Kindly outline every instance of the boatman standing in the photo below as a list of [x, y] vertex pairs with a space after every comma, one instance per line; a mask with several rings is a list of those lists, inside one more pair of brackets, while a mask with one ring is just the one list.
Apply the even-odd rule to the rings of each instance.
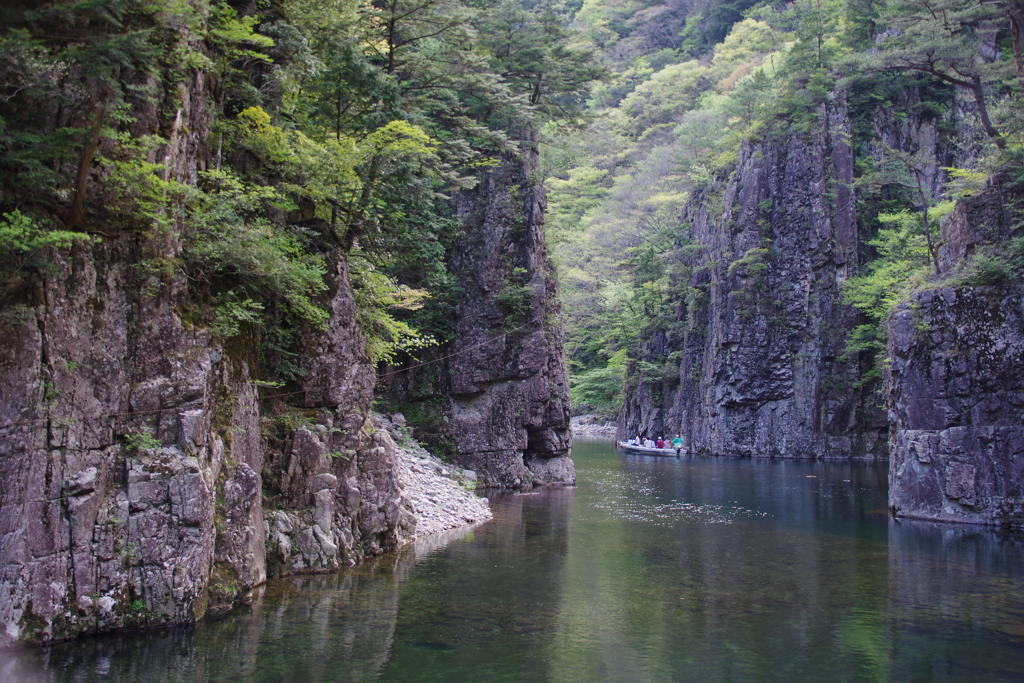
[[679, 434], [672, 440], [672, 445], [675, 449], [676, 453], [676, 457], [679, 458], [681, 453], [682, 443], [681, 438]]

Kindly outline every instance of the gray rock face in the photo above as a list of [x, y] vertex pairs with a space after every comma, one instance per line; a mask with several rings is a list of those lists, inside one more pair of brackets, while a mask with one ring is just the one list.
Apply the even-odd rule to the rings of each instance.
[[[339, 262], [330, 334], [307, 360], [312, 379], [304, 398], [315, 417], [292, 433], [286, 453], [269, 452], [261, 436], [257, 399], [246, 361], [213, 348], [206, 333], [185, 329], [175, 307], [181, 282], [152, 297], [142, 293], [124, 264], [133, 258], [128, 246], [79, 247], [46, 278], [37, 305], [6, 308], [0, 331], [11, 343], [2, 346], [0, 432], [0, 617], [6, 639], [45, 641], [123, 627], [196, 621], [209, 609], [229, 606], [272, 573], [328, 569], [396, 546], [404, 538], [394, 445], [384, 431], [371, 435], [364, 429], [373, 376], [355, 320], [343, 262]], [[265, 487], [282, 509], [263, 510]]]
[[1024, 372], [1024, 288], [1016, 288], [1009, 296], [986, 287], [950, 288], [920, 292], [895, 312], [889, 322], [891, 367], [889, 377], [891, 437], [890, 504], [896, 515], [944, 521], [1024, 525]]
[[[329, 303], [331, 332], [310, 342], [300, 360], [309, 378], [303, 386], [304, 422], [277, 452], [263, 439], [256, 389], [251, 380], [251, 355], [244, 348], [218, 349], [207, 333], [184, 324], [181, 313], [187, 306], [187, 282], [182, 275], [163, 276], [137, 264], [144, 258], [178, 258], [181, 237], [174, 234], [142, 245], [135, 235], [76, 245], [68, 256], [51, 255], [55, 267], [16, 303], [5, 302], [0, 319], [0, 511], [0, 644], [14, 640], [45, 642], [91, 632], [196, 620], [210, 609], [227, 608], [270, 574], [329, 568], [392, 548], [404, 539], [394, 446], [386, 435], [365, 430], [374, 377], [356, 321], [344, 255], [329, 255], [335, 266]], [[194, 183], [202, 142], [210, 127], [202, 74], [182, 90], [175, 133], [159, 153], [171, 178]], [[265, 491], [276, 509], [263, 510]]]
[[[896, 515], [934, 520], [1024, 526], [1024, 287], [1011, 287], [950, 287], [920, 292], [894, 312], [889, 322], [889, 356], [892, 361], [887, 376], [890, 431], [890, 506]], [[995, 179], [982, 193], [961, 202], [943, 221], [940, 260], [944, 277], [954, 273], [982, 245], [1002, 242], [1014, 235], [1011, 218], [1019, 197], [1008, 194]]]
[[[277, 398], [257, 393], [259, 329], [248, 329], [222, 345], [192, 323], [189, 281], [176, 266], [163, 273], [153, 263], [179, 263], [189, 224], [172, 223], [159, 231], [122, 234], [91, 224], [104, 239], [77, 243], [68, 254], [50, 254], [54, 268], [4, 289], [0, 310], [0, 625], [0, 647], [12, 641], [46, 642], [101, 631], [195, 621], [212, 609], [228, 608], [269, 576], [332, 569], [394, 548], [416, 534], [415, 512], [403, 496], [395, 444], [387, 432], [367, 423], [376, 378], [357, 319], [345, 252], [322, 253], [331, 270], [321, 303], [330, 312], [326, 333], [303, 333], [297, 358], [303, 379]], [[458, 362], [451, 365], [457, 381], [450, 410], [465, 461], [485, 460], [493, 466], [479, 468], [489, 481], [516, 486], [537, 478], [523, 464], [523, 454], [559, 466], [542, 468], [542, 477], [571, 482], [566, 384], [556, 290], [543, 243], [543, 194], [527, 181], [536, 157], [528, 153], [528, 163], [506, 161], [465, 206], [476, 205], [461, 252], [468, 293], [459, 308]], [[173, 113], [166, 143], [150, 152], [169, 180], [192, 186], [214, 157], [208, 141], [213, 115], [208, 86], [201, 71], [174, 88], [162, 88], [155, 76], [132, 110], [134, 137], [152, 134]], [[441, 526], [485, 517], [477, 510]], [[198, 51], [203, 37], [189, 34], [181, 37]], [[71, 127], [86, 125], [85, 114], [64, 122]]]
[[822, 126], [814, 135], [788, 134], [742, 150], [737, 172], [727, 181], [710, 185], [686, 207], [681, 221], [690, 225], [692, 242], [703, 246], [696, 256], [683, 256], [696, 274], [685, 285], [690, 294], [678, 302], [676, 321], [643, 345], [642, 360], [665, 371], [661, 377], [639, 377], [627, 390], [626, 403], [619, 420], [619, 436], [640, 434], [670, 437], [680, 433], [686, 448], [700, 453], [778, 457], [840, 457], [885, 455], [884, 418], [853, 386], [859, 370], [853, 361], [840, 361], [847, 331], [855, 324], [854, 310], [841, 304], [841, 284], [856, 271], [857, 231], [852, 190], [853, 154], [849, 145], [850, 127], [843, 99], [839, 98], [821, 108]]
[[[205, 589], [214, 552], [214, 488], [224, 463], [223, 443], [213, 433], [214, 386], [219, 367], [219, 354], [209, 347], [206, 335], [185, 331], [168, 297], [128, 298], [134, 286], [117, 250], [80, 247], [45, 280], [38, 305], [6, 309], [2, 334], [15, 343], [3, 346], [2, 384], [9, 388], [0, 417], [0, 472], [5, 484], [0, 493], [0, 617], [8, 638], [48, 640], [81, 632], [139, 625], [155, 614], [168, 621], [190, 621], [204, 615], [208, 602]], [[133, 327], [130, 320], [146, 321]]]
[[1015, 234], [1013, 226], [1018, 222], [1014, 218], [1014, 213], [1019, 207], [1020, 197], [1004, 189], [1000, 177], [988, 183], [984, 191], [958, 201], [952, 212], [943, 218], [941, 229], [941, 240], [938, 250], [938, 260], [943, 274], [953, 273], [967, 260], [972, 258], [979, 246], [1004, 242]]
[[430, 366], [395, 375], [388, 392], [402, 400], [436, 400], [433, 409], [444, 415], [446, 435], [454, 442], [459, 465], [475, 471], [488, 488], [528, 488], [534, 484], [574, 484], [575, 471], [568, 457], [571, 441], [567, 377], [563, 353], [564, 335], [558, 319], [559, 305], [557, 282], [546, 250], [543, 215], [546, 201], [543, 189], [529, 179], [536, 166], [536, 152], [527, 150], [521, 159], [505, 159], [473, 190], [459, 194], [456, 207], [465, 233], [451, 254], [452, 269], [459, 277], [461, 289], [454, 342], [432, 356], [424, 356]]
[[[340, 252], [324, 254], [333, 266], [325, 301], [329, 313], [328, 332], [305, 339], [297, 361], [306, 373], [290, 403], [258, 405], [252, 339], [237, 339], [220, 349], [206, 332], [183, 322], [189, 286], [183, 275], [163, 275], [132, 265], [154, 256], [172, 261], [180, 255], [181, 237], [172, 234], [158, 244], [140, 245], [135, 235], [76, 245], [66, 258], [53, 254], [54, 268], [17, 304], [6, 303], [0, 318], [0, 528], [0, 640], [45, 642], [92, 632], [196, 621], [210, 610], [228, 608], [270, 575], [329, 570], [394, 548], [416, 534], [415, 514], [400, 488], [400, 464], [392, 437], [366, 423], [376, 378], [357, 322], [346, 257]], [[449, 414], [463, 464], [493, 485], [526, 486], [536, 480], [571, 484], [567, 391], [555, 284], [543, 245], [543, 194], [526, 181], [532, 166], [508, 160], [464, 206], [468, 237], [461, 251], [467, 293], [460, 306]], [[201, 75], [185, 91], [176, 130], [185, 131], [159, 152], [172, 179], [194, 183], [201, 140], [210, 130]], [[537, 464], [535, 475], [524, 463], [523, 454]]]
[[[190, 622], [202, 617], [211, 603], [208, 588], [215, 557], [217, 488], [237, 472], [233, 458], [256, 459], [255, 469], [233, 482], [249, 486], [260, 466], [261, 456], [227, 450], [215, 420], [219, 385], [235, 387], [207, 333], [185, 327], [179, 312], [187, 283], [182, 275], [163, 277], [150, 268], [132, 266], [144, 258], [177, 256], [180, 242], [173, 235], [141, 245], [135, 235], [76, 245], [66, 257], [52, 253], [53, 269], [0, 311], [0, 392], [0, 608], [1, 640], [46, 641], [91, 632], [170, 622]], [[170, 178], [187, 183], [196, 180], [197, 149], [210, 127], [202, 73], [181, 87], [174, 129], [159, 154]], [[256, 558], [262, 551], [259, 514], [237, 508], [230, 527], [241, 537], [231, 544], [239, 557]], [[259, 581], [260, 573], [241, 563], [239, 569]], [[243, 541], [246, 526], [254, 531]], [[245, 411], [244, 396], [237, 410]]]
[[[926, 194], [939, 201], [948, 166], [961, 166], [977, 152], [976, 115], [964, 97], [952, 96], [941, 121], [922, 113], [920, 93], [910, 88], [896, 96], [895, 106], [856, 105], [861, 128], [854, 130], [843, 92], [819, 107], [819, 126], [813, 134], [779, 133], [743, 149], [735, 173], [694, 193], [681, 219], [690, 226], [692, 246], [678, 258], [695, 273], [688, 280], [674, 282], [676, 316], [642, 344], [643, 375], [633, 367], [617, 435], [681, 436], [687, 449], [708, 454], [780, 457], [886, 458], [888, 426], [879, 381], [856, 387], [863, 370], [856, 357], [841, 361], [847, 337], [860, 321], [851, 307], [841, 304], [844, 281], [858, 273], [858, 252], [861, 248], [853, 186], [855, 153], [865, 162], [881, 162], [888, 147], [918, 158]], [[939, 260], [951, 265], [994, 236], [1007, 234], [1004, 206], [999, 197], [977, 197], [968, 202], [973, 219], [966, 219], [967, 205], [959, 207], [948, 219], [962, 228], [945, 234]]]
[[[519, 487], [534, 483], [575, 483], [574, 469], [567, 457], [571, 442], [563, 333], [557, 321], [559, 306], [557, 283], [546, 249], [543, 214], [546, 203], [543, 189], [529, 182], [536, 165], [536, 153], [528, 152], [523, 160], [506, 160], [474, 191], [463, 194], [457, 204], [465, 235], [453, 260], [464, 289], [458, 310], [459, 319], [449, 367], [452, 379], [451, 424], [460, 464], [483, 475], [488, 486]], [[533, 460], [542, 463], [552, 458], [564, 459], [558, 474], [548, 468], [531, 469], [526, 463]]]

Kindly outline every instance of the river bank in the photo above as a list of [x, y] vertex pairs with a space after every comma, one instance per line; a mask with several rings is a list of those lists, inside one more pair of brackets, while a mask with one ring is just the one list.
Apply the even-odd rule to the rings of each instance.
[[608, 421], [598, 416], [590, 414], [571, 417], [571, 424], [574, 438], [578, 438], [582, 437], [588, 440], [602, 440], [607, 439], [614, 440], [616, 435], [616, 422]]
[[440, 532], [487, 521], [493, 518], [487, 499], [474, 494], [477, 481], [476, 473], [444, 462], [431, 454], [412, 438], [400, 414], [389, 416], [377, 414], [374, 419], [379, 427], [386, 430], [395, 442], [399, 465], [399, 485], [402, 492], [402, 506], [405, 513], [403, 522], [406, 526], [409, 541]]

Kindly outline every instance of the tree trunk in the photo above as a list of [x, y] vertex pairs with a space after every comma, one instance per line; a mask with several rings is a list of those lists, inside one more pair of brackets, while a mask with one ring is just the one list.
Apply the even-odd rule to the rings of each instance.
[[980, 118], [984, 129], [986, 133], [993, 141], [999, 149], [1005, 148], [1005, 142], [990, 120], [986, 105], [980, 76], [974, 75], [972, 81], [972, 87]]
[[80, 228], [84, 220], [87, 183], [92, 160], [98, 146], [107, 107], [107, 101], [105, 97], [96, 104], [94, 115], [94, 121], [82, 149], [75, 180], [75, 193], [68, 224], [73, 229]]
[[922, 212], [923, 226], [927, 247], [934, 269], [935, 275], [938, 276], [940, 272], [936, 249], [934, 248], [930, 232], [928, 201], [924, 189], [920, 171], [916, 167], [913, 171], [922, 204]]

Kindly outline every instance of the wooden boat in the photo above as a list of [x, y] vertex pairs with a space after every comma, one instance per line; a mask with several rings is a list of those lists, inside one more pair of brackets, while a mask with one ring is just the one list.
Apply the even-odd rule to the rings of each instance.
[[[659, 448], [650, 448], [633, 445], [623, 441], [617, 442], [618, 447], [627, 452], [637, 454], [664, 456], [673, 456], [677, 455], [674, 447]], [[686, 455], [687, 451], [684, 447], [680, 452], [681, 455]]]

